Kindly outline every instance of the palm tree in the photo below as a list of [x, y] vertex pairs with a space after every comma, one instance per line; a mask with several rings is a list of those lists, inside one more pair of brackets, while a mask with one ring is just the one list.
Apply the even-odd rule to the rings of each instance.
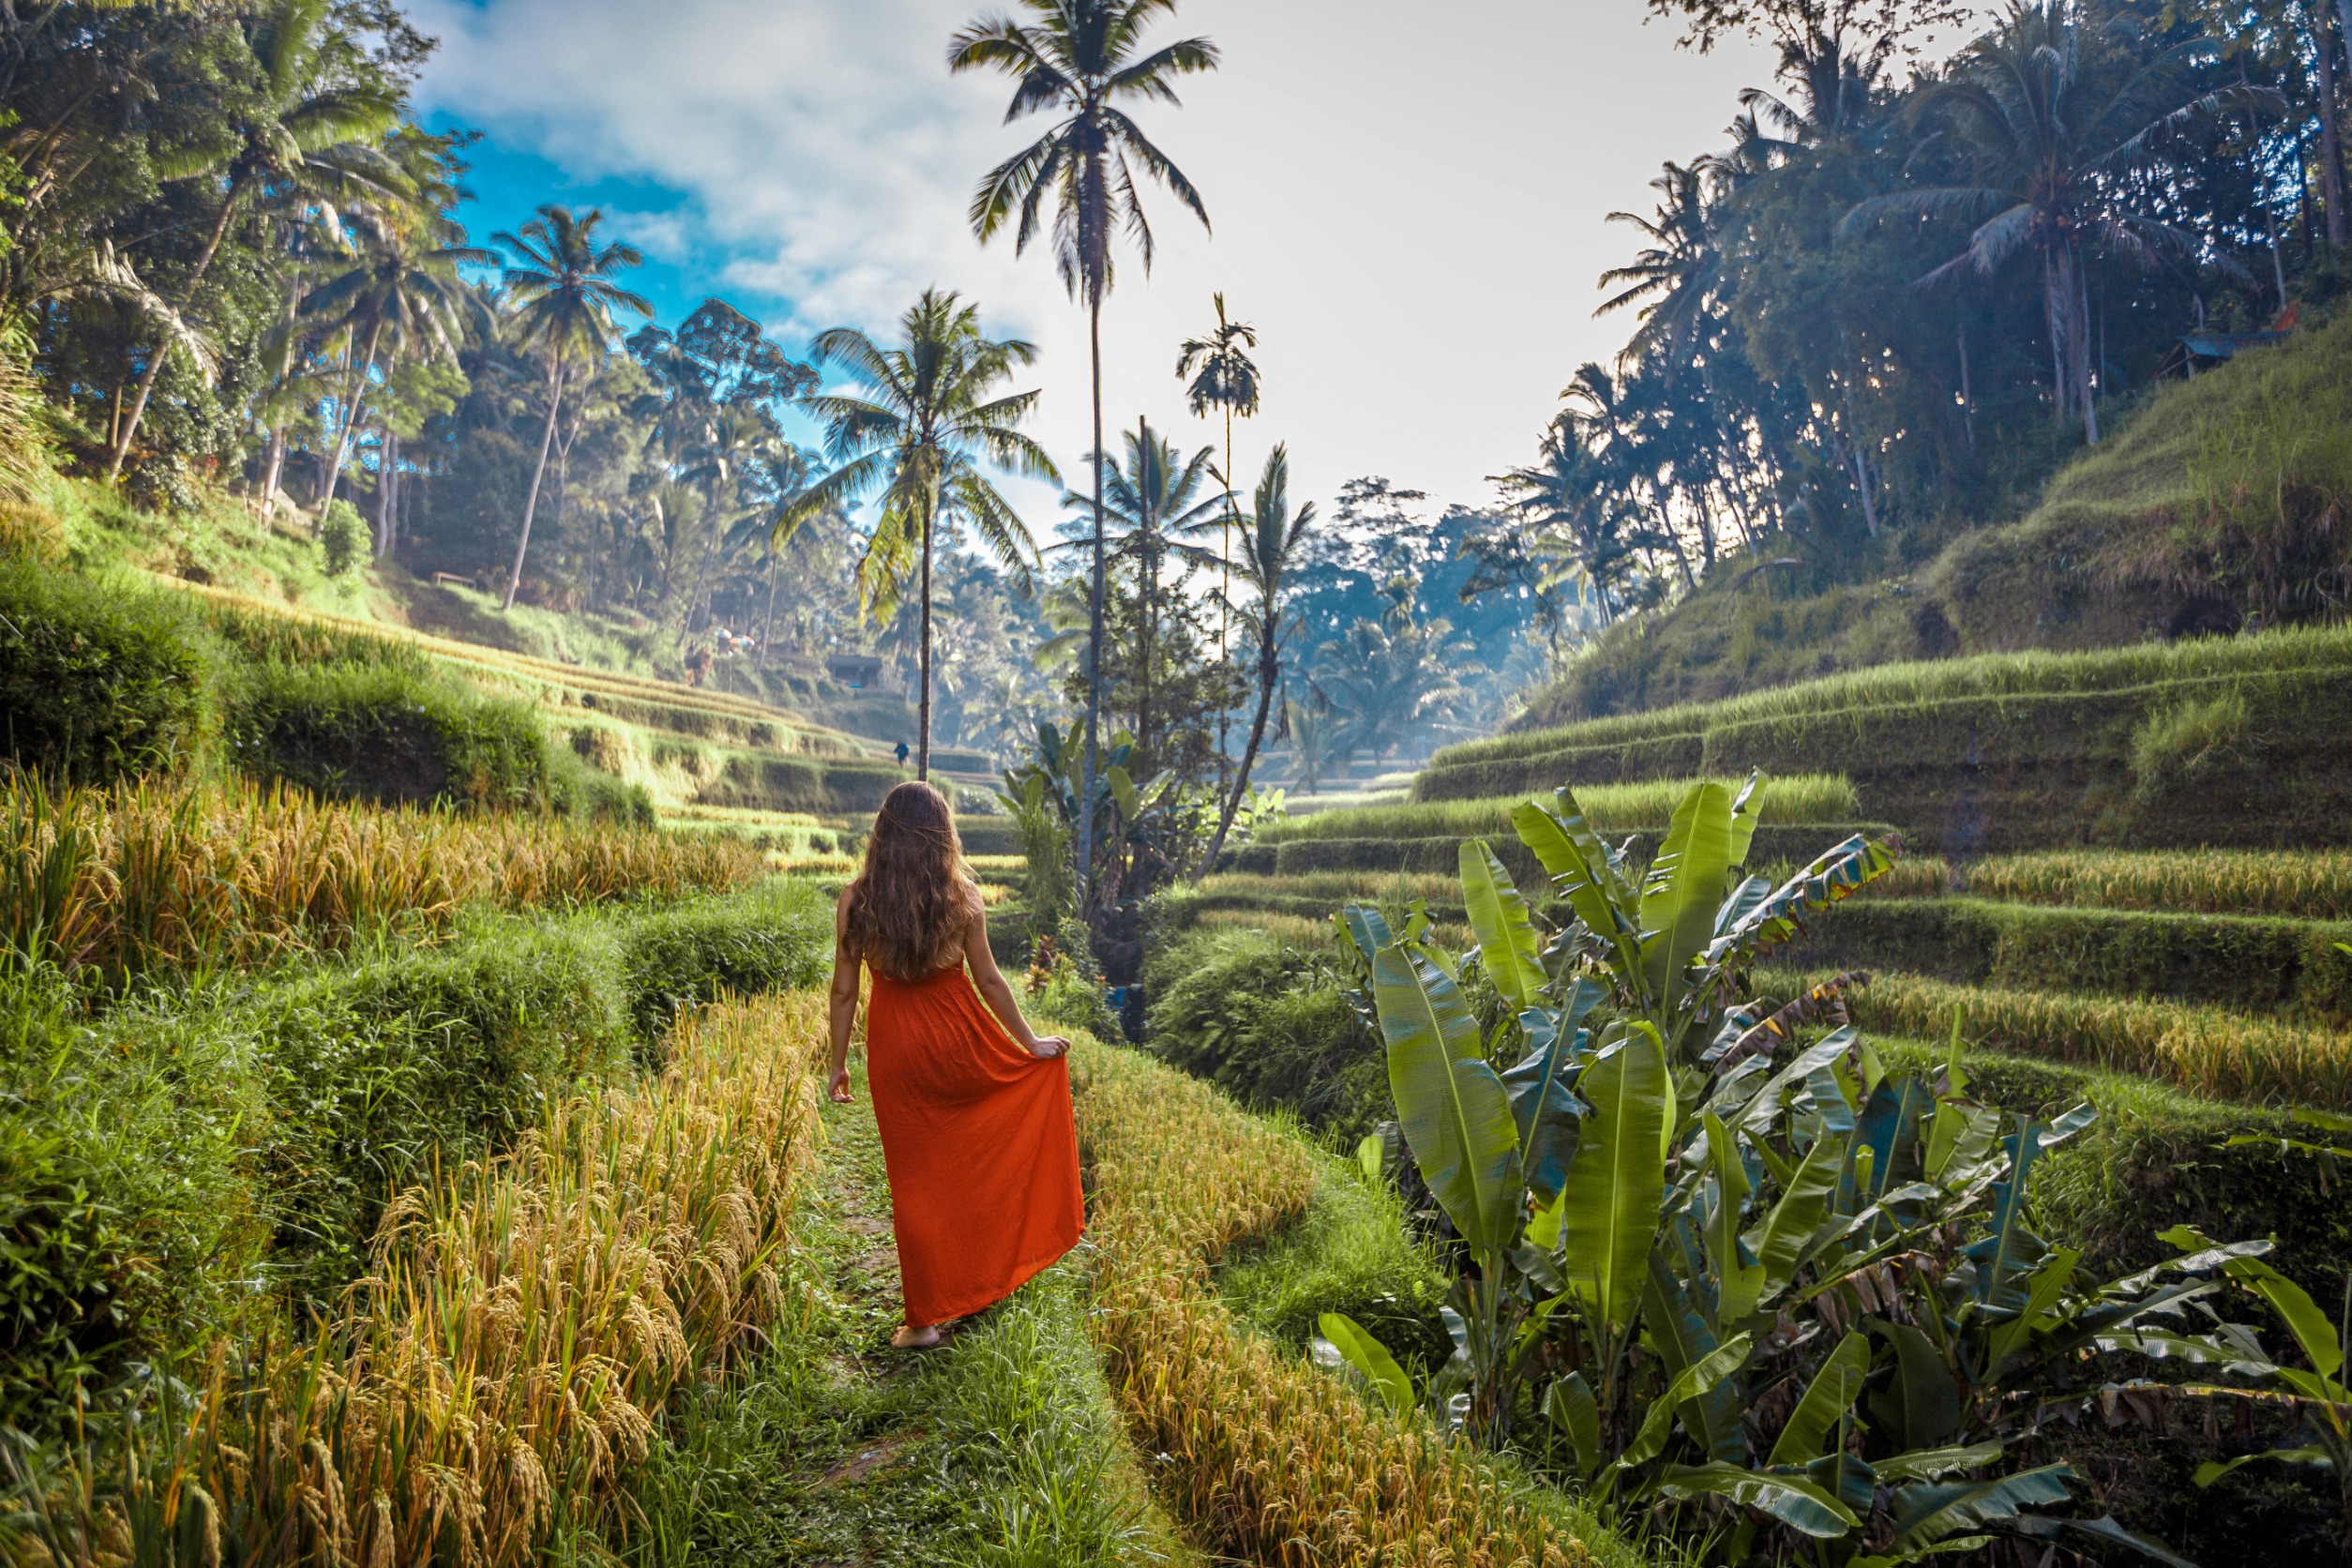
[[1970, 46], [1955, 77], [1921, 96], [1919, 110], [1950, 110], [1978, 164], [1979, 183], [1900, 192], [1866, 200], [1848, 212], [1841, 227], [1851, 233], [1885, 217], [1965, 218], [1976, 222], [1967, 249], [1920, 280], [1931, 284], [1968, 269], [1989, 276], [2029, 249], [2039, 255], [2058, 419], [2080, 416], [2088, 441], [2099, 440], [2083, 249], [2091, 243], [2145, 264], [2197, 249], [2196, 238], [2136, 204], [2166, 134], [2225, 110], [2276, 100], [2273, 94], [2240, 86], [2180, 101], [2175, 83], [2194, 41], [2163, 51], [2121, 78], [2103, 68], [2107, 52], [2074, 18], [2067, 0], [2015, 5], [1998, 28]]
[[520, 308], [518, 346], [541, 345], [549, 354], [549, 407], [503, 608], [511, 610], [519, 588], [534, 517], [560, 408], [565, 354], [601, 352], [613, 335], [612, 310], [619, 306], [650, 319], [654, 309], [642, 296], [621, 288], [611, 279], [623, 268], [641, 264], [642, 253], [623, 242], [596, 246], [594, 234], [603, 217], [597, 208], [577, 219], [564, 206], [548, 204], [518, 234], [500, 232], [492, 240], [521, 260], [503, 271], [503, 280]]
[[1349, 748], [1384, 758], [1417, 725], [1440, 718], [1467, 691], [1460, 677], [1479, 673], [1469, 639], [1455, 637], [1450, 622], [1440, 617], [1423, 623], [1412, 612], [1416, 584], [1410, 577], [1398, 576], [1380, 589], [1391, 604], [1380, 620], [1363, 619], [1317, 649], [1317, 685], [1343, 716], [1342, 740]]
[[[1234, 417], [1253, 417], [1259, 408], [1259, 370], [1245, 351], [1258, 346], [1258, 337], [1251, 324], [1229, 321], [1222, 291], [1212, 295], [1218, 324], [1207, 337], [1188, 339], [1181, 346], [1176, 374], [1180, 379], [1188, 377], [1187, 402], [1195, 417], [1205, 417], [1211, 409], [1221, 409], [1225, 427], [1225, 464], [1220, 478], [1227, 487], [1227, 505], [1220, 570], [1220, 656], [1229, 657], [1229, 622], [1221, 598], [1230, 592], [1230, 535], [1237, 519], [1232, 492]], [[1228, 758], [1227, 714], [1219, 710], [1218, 753], [1221, 768]]]
[[1713, 232], [1709, 186], [1713, 165], [1703, 160], [1686, 167], [1668, 161], [1651, 187], [1662, 195], [1655, 216], [1648, 219], [1631, 212], [1610, 212], [1607, 220], [1631, 224], [1651, 242], [1631, 264], [1603, 273], [1600, 286], [1620, 289], [1595, 310], [1595, 317], [1636, 304], [1638, 326], [1619, 356], [1620, 367], [1629, 367], [1655, 353], [1663, 352], [1669, 377], [1694, 355], [1702, 327], [1722, 284], [1722, 255]]
[[404, 227], [385, 226], [371, 234], [356, 264], [309, 294], [303, 303], [297, 323], [307, 321], [326, 339], [343, 338], [351, 346], [352, 377], [342, 419], [319, 497], [319, 519], [325, 520], [381, 352], [389, 344], [454, 360], [461, 333], [460, 313], [469, 295], [456, 269], [461, 264], [484, 264], [496, 260], [490, 252], [460, 245], [420, 246]]
[[[369, 143], [400, 123], [399, 97], [374, 83], [319, 86], [324, 57], [340, 37], [330, 28], [328, 0], [276, 0], [252, 21], [248, 42], [261, 73], [260, 91], [240, 106], [240, 115], [224, 123], [219, 135], [161, 160], [163, 172], [175, 177], [225, 174], [227, 183], [219, 215], [184, 283], [179, 310], [189, 308], [243, 199], [257, 188], [277, 187], [310, 192], [340, 186], [396, 200], [415, 194], [399, 172]], [[150, 355], [109, 460], [108, 484], [117, 478], [172, 346], [168, 340]]]
[[[1163, 564], [1181, 538], [1202, 533], [1227, 503], [1223, 493], [1202, 496], [1202, 487], [1212, 475], [1213, 450], [1204, 447], [1187, 460], [1139, 418], [1136, 431], [1124, 437], [1126, 463], [1109, 462], [1102, 501], [1108, 527], [1119, 535], [1117, 544], [1107, 548], [1107, 559], [1115, 564], [1133, 564], [1137, 574], [1140, 634], [1140, 676], [1137, 723], [1138, 762], [1146, 766], [1153, 754], [1151, 696]], [[1065, 493], [1064, 506], [1078, 510], [1091, 505], [1087, 497]]]
[[[681, 621], [678, 644], [682, 649], [708, 578], [713, 556], [729, 530], [729, 515], [748, 472], [773, 453], [782, 439], [770, 418], [756, 406], [731, 404], [711, 409], [686, 455], [687, 462], [681, 479], [702, 486], [711, 520], [694, 590], [689, 594]], [[721, 505], [721, 493], [728, 495], [730, 505]]]
[[1274, 693], [1280, 682], [1282, 648], [1294, 628], [1286, 620], [1286, 597], [1299, 549], [1317, 514], [1311, 502], [1291, 513], [1288, 495], [1289, 463], [1286, 445], [1277, 444], [1269, 455], [1242, 528], [1241, 577], [1253, 600], [1239, 611], [1244, 635], [1256, 644], [1258, 702], [1243, 757], [1220, 813], [1219, 822], [1197, 874], [1205, 877], [1214, 867], [1247, 789], [1251, 771], [1262, 742]]
[[[969, 218], [983, 243], [1014, 220], [1017, 255], [1038, 234], [1048, 196], [1053, 200], [1052, 244], [1060, 277], [1089, 311], [1095, 506], [1088, 652], [1086, 734], [1081, 792], [1091, 803], [1097, 770], [1104, 604], [1102, 488], [1103, 437], [1100, 329], [1101, 304], [1112, 285], [1111, 236], [1122, 226], [1133, 236], [1148, 275], [1154, 243], [1139, 193], [1145, 178], [1158, 180], [1208, 228], [1205, 205], [1193, 185], [1119, 105], [1124, 100], [1177, 101], [1174, 78], [1216, 68], [1217, 47], [1206, 38], [1188, 38], [1143, 54], [1141, 34], [1157, 14], [1173, 14], [1176, 0], [1020, 0], [1033, 25], [1002, 16], [980, 19], [953, 37], [947, 59], [952, 72], [992, 67], [1018, 80], [1005, 123], [1043, 111], [1066, 114], [1051, 130], [982, 178]], [[1083, 885], [1091, 885], [1092, 808], [1081, 811], [1076, 851]]]
[[812, 396], [806, 406], [827, 426], [827, 454], [837, 468], [783, 501], [774, 534], [779, 545], [809, 519], [880, 489], [881, 512], [856, 569], [862, 612], [886, 620], [897, 607], [912, 557], [919, 557], [920, 644], [918, 777], [927, 778], [932, 701], [932, 565], [937, 525], [951, 513], [968, 522], [1024, 594], [1033, 590], [1030, 567], [1036, 551], [1024, 524], [981, 473], [981, 463], [1058, 482], [1060, 475], [1042, 447], [1016, 428], [1034, 408], [1036, 390], [1000, 396], [999, 385], [1036, 356], [1026, 340], [985, 339], [975, 308], [933, 288], [900, 317], [900, 344], [884, 350], [852, 328], [833, 328], [813, 340], [812, 358], [843, 366], [870, 397]]

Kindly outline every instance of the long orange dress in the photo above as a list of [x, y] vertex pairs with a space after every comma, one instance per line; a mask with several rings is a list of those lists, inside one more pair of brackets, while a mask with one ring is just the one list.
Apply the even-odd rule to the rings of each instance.
[[1083, 1228], [1083, 1208], [1067, 1059], [1034, 1057], [986, 1006], [959, 960], [915, 982], [896, 981], [872, 969], [867, 1011], [868, 1081], [886, 1161], [908, 1325], [920, 1328], [967, 1315], [1003, 1299], [1076, 1245]]

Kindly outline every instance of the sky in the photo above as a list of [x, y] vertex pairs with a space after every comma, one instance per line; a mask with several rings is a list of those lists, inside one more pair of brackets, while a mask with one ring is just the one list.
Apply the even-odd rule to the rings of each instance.
[[[1136, 117], [1205, 195], [1212, 233], [1157, 190], [1146, 195], [1159, 252], [1150, 275], [1125, 251], [1103, 319], [1106, 425], [1118, 431], [1142, 416], [1189, 445], [1222, 440], [1222, 428], [1190, 416], [1175, 371], [1179, 343], [1214, 324], [1213, 292], [1259, 332], [1262, 411], [1236, 428], [1236, 468], [1246, 485], [1273, 441], [1289, 444], [1295, 499], [1330, 497], [1346, 478], [1377, 474], [1445, 503], [1487, 503], [1491, 475], [1526, 461], [1578, 364], [1613, 354], [1633, 325], [1626, 314], [1593, 320], [1598, 275], [1638, 249], [1638, 234], [1606, 215], [1651, 208], [1658, 166], [1718, 147], [1741, 87], [1769, 83], [1768, 57], [1746, 45], [1693, 54], [1634, 0], [1185, 0], [1154, 39], [1206, 34], [1224, 51], [1221, 69], [1184, 83], [1182, 108], [1146, 103]], [[1050, 122], [1002, 123], [1011, 83], [994, 74], [948, 74], [945, 43], [979, 0], [413, 0], [415, 20], [442, 40], [419, 92], [432, 124], [478, 129], [466, 220], [478, 244], [548, 201], [605, 209], [608, 231], [647, 253], [636, 281], [670, 325], [712, 293], [730, 299], [796, 354], [819, 329], [849, 324], [880, 337], [925, 286], [953, 289], [981, 305], [986, 330], [1037, 343], [1035, 432], [1075, 484], [1091, 440], [1085, 323], [1040, 245], [1017, 257], [1008, 234], [982, 247], [965, 218], [975, 181]], [[1051, 490], [1010, 487], [1040, 538], [1051, 531]]]

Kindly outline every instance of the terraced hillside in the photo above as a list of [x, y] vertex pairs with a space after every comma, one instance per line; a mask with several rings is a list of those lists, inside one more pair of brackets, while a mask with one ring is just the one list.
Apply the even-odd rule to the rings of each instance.
[[[1334, 942], [1331, 915], [1344, 902], [1376, 903], [1395, 924], [1425, 911], [1440, 943], [1473, 946], [1457, 866], [1461, 841], [1483, 837], [1554, 928], [1571, 918], [1508, 821], [1513, 804], [1568, 783], [1596, 830], [1646, 864], [1688, 779], [1765, 777], [1749, 869], [1780, 874], [1857, 832], [1907, 846], [1894, 869], [1774, 950], [1754, 978], [1758, 995], [1785, 1002], [1833, 975], [1862, 972], [1843, 1007], [1891, 1070], [1937, 1071], [1959, 1041], [1972, 1095], [2013, 1114], [2051, 1118], [2088, 1100], [2097, 1120], [2039, 1166], [2033, 1199], [2049, 1229], [2106, 1278], [2172, 1257], [2157, 1233], [2184, 1222], [2215, 1238], [2275, 1238], [2274, 1263], [2325, 1304], [2341, 1301], [2352, 1262], [2352, 1210], [2308, 1146], [2329, 1139], [2295, 1114], [2352, 1108], [2352, 634], [2329, 629], [2073, 655], [2022, 655], [1888, 668], [1708, 704], [1498, 736], [1440, 752], [1406, 799], [1279, 822], [1163, 909], [1149, 975], [1153, 1050], [1259, 1107], [1289, 1110], [1349, 1143], [1395, 1113], [1382, 1049], [1344, 997], [1359, 981]], [[2079, 1467], [2116, 1466], [2112, 1506], [2206, 1562], [2246, 1560], [2224, 1522], [2255, 1494], [2195, 1488], [2179, 1444], [2088, 1436], [2057, 1447]]]

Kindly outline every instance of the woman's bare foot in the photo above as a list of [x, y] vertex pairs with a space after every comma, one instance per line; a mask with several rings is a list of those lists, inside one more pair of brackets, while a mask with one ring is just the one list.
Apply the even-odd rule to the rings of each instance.
[[932, 1348], [939, 1344], [942, 1336], [940, 1325], [932, 1325], [918, 1328], [911, 1325], [902, 1328], [894, 1334], [891, 1344], [893, 1348], [901, 1349]]

